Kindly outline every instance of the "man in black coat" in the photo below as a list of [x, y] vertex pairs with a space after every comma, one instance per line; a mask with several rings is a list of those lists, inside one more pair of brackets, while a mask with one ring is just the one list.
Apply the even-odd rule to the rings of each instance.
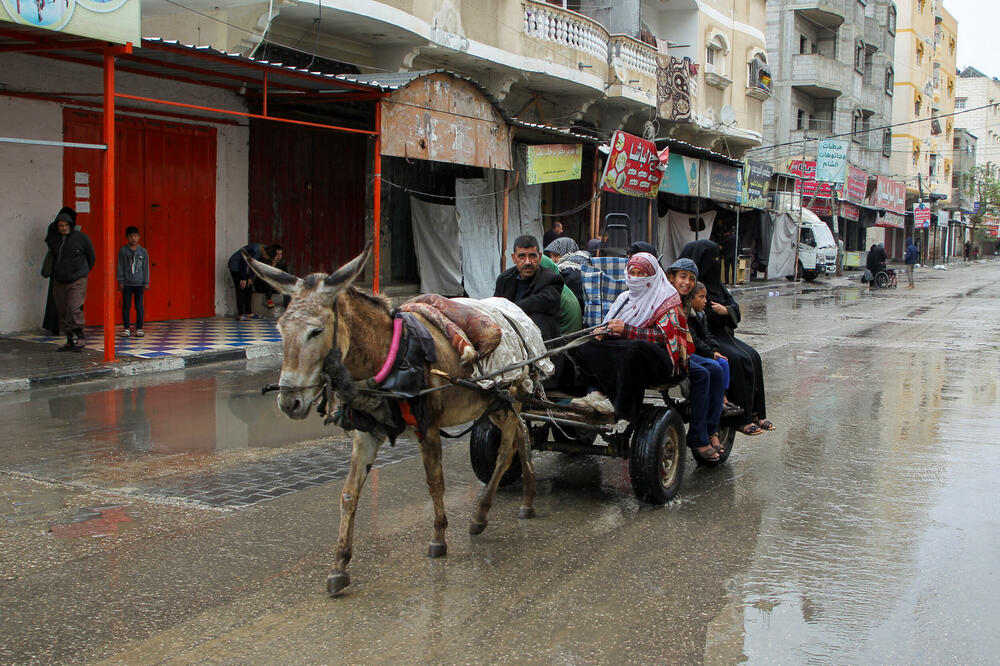
[[[544, 341], [560, 336], [561, 297], [564, 283], [558, 272], [540, 266], [541, 252], [537, 239], [529, 234], [515, 239], [512, 257], [514, 266], [506, 270], [497, 277], [494, 296], [506, 298], [520, 307], [538, 327]], [[555, 366], [555, 373], [544, 383], [548, 389], [558, 385], [563, 366], [562, 354], [551, 358]]]
[[497, 277], [494, 296], [506, 298], [519, 306], [532, 320], [538, 327], [544, 340], [559, 337], [561, 295], [564, 284], [562, 278], [557, 272], [541, 267], [541, 252], [536, 238], [529, 235], [517, 237], [512, 255], [514, 266], [506, 270]]

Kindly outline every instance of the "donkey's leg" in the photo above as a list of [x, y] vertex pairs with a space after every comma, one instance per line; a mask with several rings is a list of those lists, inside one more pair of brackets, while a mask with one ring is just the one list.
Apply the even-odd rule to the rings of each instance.
[[522, 501], [518, 516], [521, 519], [535, 518], [534, 502], [536, 493], [536, 482], [532, 462], [530, 456], [530, 448], [525, 438], [525, 432], [519, 419], [514, 412], [508, 412], [509, 416], [513, 422], [513, 426], [516, 431], [514, 442], [520, 458], [522, 473]]
[[512, 421], [512, 413], [505, 411], [502, 415], [491, 418], [501, 431], [501, 443], [498, 451], [496, 465], [490, 481], [482, 491], [477, 509], [469, 528], [470, 535], [480, 534], [488, 524], [487, 515], [491, 507], [502, 476], [510, 466], [515, 452], [514, 437], [518, 428], [516, 421]]
[[341, 497], [341, 514], [338, 541], [335, 554], [333, 570], [327, 580], [328, 594], [335, 594], [351, 583], [346, 570], [347, 565], [351, 559], [352, 553], [354, 521], [360, 493], [368, 474], [370, 466], [374, 462], [381, 440], [368, 433], [358, 431], [354, 434], [351, 460], [349, 473], [343, 487]]
[[440, 557], [446, 555], [447, 549], [445, 538], [445, 532], [448, 524], [444, 507], [444, 481], [442, 465], [442, 449], [439, 429], [436, 425], [432, 425], [419, 445], [424, 466], [426, 479], [432, 500], [435, 518], [434, 523], [434, 535], [429, 545], [428, 552], [428, 557]]

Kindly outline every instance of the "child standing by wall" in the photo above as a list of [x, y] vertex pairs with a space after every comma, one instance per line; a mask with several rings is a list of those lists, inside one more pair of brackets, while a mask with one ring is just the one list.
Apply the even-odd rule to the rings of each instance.
[[[122, 315], [123, 329], [120, 335], [124, 337], [143, 337], [144, 311], [143, 298], [144, 290], [149, 288], [150, 275], [148, 251], [139, 244], [140, 233], [136, 226], [128, 226], [125, 232], [127, 243], [121, 247], [118, 254], [117, 271], [118, 288], [122, 293]], [[135, 303], [136, 317], [136, 327], [130, 330], [130, 312], [133, 299]]]

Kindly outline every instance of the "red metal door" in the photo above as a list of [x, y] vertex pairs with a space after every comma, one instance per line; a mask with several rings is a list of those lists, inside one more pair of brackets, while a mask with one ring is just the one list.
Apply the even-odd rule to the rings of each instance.
[[283, 244], [290, 271], [300, 275], [317, 271], [330, 272], [358, 254], [363, 246], [365, 231], [367, 138], [361, 136], [251, 120], [250, 159], [250, 242]]
[[[214, 312], [216, 131], [212, 128], [120, 116], [116, 119], [117, 159], [115, 250], [125, 242], [124, 229], [129, 226], [139, 227], [141, 243], [150, 254], [151, 286], [145, 297], [146, 321], [212, 316]], [[64, 201], [75, 208], [82, 199], [79, 180], [88, 180], [90, 212], [78, 212], [78, 222], [98, 248], [103, 234], [101, 190], [101, 152], [96, 150], [66, 149], [64, 153]], [[101, 143], [100, 114], [68, 109], [64, 113], [65, 141]], [[90, 275], [85, 313], [88, 323], [102, 320], [104, 275], [99, 254], [99, 266]], [[120, 299], [119, 295], [114, 306], [116, 322], [120, 323]]]

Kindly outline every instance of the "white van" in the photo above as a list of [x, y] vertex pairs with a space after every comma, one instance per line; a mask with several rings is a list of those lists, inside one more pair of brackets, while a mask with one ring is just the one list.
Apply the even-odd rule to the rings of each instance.
[[837, 244], [828, 225], [824, 222], [809, 209], [803, 207], [798, 253], [798, 270], [805, 281], [811, 281], [822, 275], [831, 275], [836, 272], [837, 252]]

